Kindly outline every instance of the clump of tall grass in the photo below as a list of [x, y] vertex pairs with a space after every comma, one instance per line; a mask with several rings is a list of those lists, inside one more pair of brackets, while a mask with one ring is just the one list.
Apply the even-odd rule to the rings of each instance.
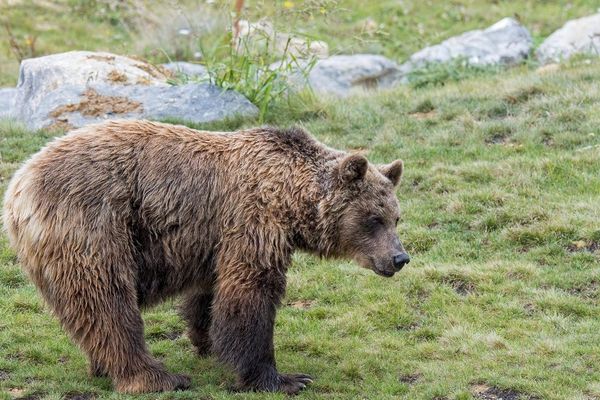
[[210, 82], [225, 89], [235, 90], [245, 95], [259, 110], [259, 120], [263, 121], [270, 105], [277, 99], [290, 93], [291, 80], [306, 77], [317, 60], [313, 57], [306, 59], [300, 59], [290, 52], [290, 40], [288, 40], [280, 60], [275, 60], [273, 48], [274, 42], [267, 40], [260, 46], [253, 46], [248, 38], [241, 38], [238, 46], [231, 45], [232, 35], [228, 33], [220, 44], [211, 48], [203, 48], [204, 57], [203, 61], [207, 68]]

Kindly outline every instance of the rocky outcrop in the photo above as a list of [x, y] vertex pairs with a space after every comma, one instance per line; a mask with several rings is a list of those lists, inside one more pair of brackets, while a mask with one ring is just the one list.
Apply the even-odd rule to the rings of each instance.
[[532, 39], [528, 30], [512, 18], [505, 18], [484, 30], [473, 30], [448, 39], [437, 45], [427, 47], [412, 55], [408, 61], [401, 66], [402, 75], [406, 75], [415, 70], [423, 68], [434, 63], [445, 63], [455, 60], [463, 60], [470, 65], [480, 66], [501, 65], [513, 65], [525, 61], [532, 49]]
[[593, 15], [569, 21], [564, 26], [553, 33], [544, 41], [536, 51], [536, 55], [539, 61], [544, 64], [565, 60], [576, 54], [584, 54], [596, 56], [600, 55], [600, 13]]
[[255, 115], [258, 110], [243, 95], [232, 91], [224, 91], [210, 84], [187, 84], [175, 86], [167, 84], [168, 79], [176, 76], [169, 69], [139, 60], [107, 53], [82, 52], [78, 51], [25, 60], [22, 63], [13, 107], [14, 115], [33, 129], [48, 127], [67, 128], [78, 127], [108, 118], [144, 118], [155, 119], [174, 118], [195, 122], [208, 122], [240, 114]]

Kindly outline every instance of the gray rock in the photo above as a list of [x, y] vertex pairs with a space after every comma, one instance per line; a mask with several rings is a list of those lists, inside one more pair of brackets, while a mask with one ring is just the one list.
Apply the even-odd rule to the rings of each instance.
[[206, 79], [208, 78], [208, 74], [207, 70], [204, 66], [197, 64], [186, 62], [169, 62], [171, 63], [162, 64], [162, 67], [176, 74], [182, 74], [186, 76], [191, 78]]
[[569, 21], [564, 26], [553, 33], [544, 41], [536, 51], [536, 55], [539, 61], [545, 64], [559, 61], [567, 59], [576, 54], [584, 54], [597, 56], [600, 55], [600, 13]]
[[505, 18], [484, 30], [473, 30], [448, 39], [437, 45], [427, 47], [412, 55], [408, 61], [401, 66], [402, 73], [406, 74], [414, 70], [423, 68], [432, 63], [445, 63], [457, 59], [464, 59], [468, 64], [478, 66], [501, 65], [512, 65], [520, 63], [527, 58], [532, 48], [532, 39], [528, 30], [512, 18]]
[[156, 85], [166, 85], [167, 74], [160, 68], [146, 62], [104, 52], [73, 51], [41, 57], [23, 60], [20, 66], [19, 77], [17, 87], [18, 91], [15, 101], [15, 108], [20, 119], [26, 120], [31, 115], [35, 113], [40, 104], [49, 93], [65, 85], [83, 85], [99, 83], [104, 83], [120, 87], [133, 84]]
[[175, 118], [197, 123], [214, 121], [238, 115], [247, 116], [256, 116], [258, 109], [239, 93], [232, 91], [225, 91], [213, 85], [207, 84], [188, 84], [177, 86], [162, 85], [152, 86], [138, 85], [118, 86], [102, 83], [89, 85], [64, 85], [50, 93], [40, 101], [37, 108], [27, 120], [28, 126], [33, 129], [54, 126], [65, 128], [80, 127], [108, 119], [156, 119]]
[[[338, 55], [317, 61], [306, 77], [300, 70], [305, 69], [307, 64], [300, 65], [290, 77], [290, 83], [296, 87], [303, 87], [308, 83], [315, 92], [340, 97], [375, 89], [390, 88], [397, 82], [398, 64], [380, 55], [362, 54], [354, 55]], [[272, 64], [271, 68], [278, 68], [282, 62]]]
[[17, 90], [14, 88], [0, 88], [0, 118], [8, 118], [13, 116], [14, 110], [14, 101], [16, 94]]

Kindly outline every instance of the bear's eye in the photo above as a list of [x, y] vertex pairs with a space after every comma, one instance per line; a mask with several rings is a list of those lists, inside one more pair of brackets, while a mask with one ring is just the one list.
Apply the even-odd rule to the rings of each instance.
[[395, 221], [395, 222], [396, 227], [399, 223], [400, 218], [398, 216]]
[[369, 217], [368, 217], [366, 222], [366, 226], [368, 230], [373, 231], [385, 224], [382, 217], [374, 215]]

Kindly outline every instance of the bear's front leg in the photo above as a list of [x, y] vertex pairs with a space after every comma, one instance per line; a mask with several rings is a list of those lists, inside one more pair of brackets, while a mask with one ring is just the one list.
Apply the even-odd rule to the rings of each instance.
[[212, 309], [212, 323], [210, 331], [214, 353], [224, 362], [232, 366], [238, 374], [238, 387], [242, 390], [269, 391], [279, 391], [289, 394], [296, 394], [313, 381], [310, 376], [302, 374], [281, 374], [277, 372], [274, 354], [273, 333], [276, 310], [285, 289], [285, 276], [275, 271], [253, 271], [251, 266], [240, 265], [224, 276], [220, 277]]

